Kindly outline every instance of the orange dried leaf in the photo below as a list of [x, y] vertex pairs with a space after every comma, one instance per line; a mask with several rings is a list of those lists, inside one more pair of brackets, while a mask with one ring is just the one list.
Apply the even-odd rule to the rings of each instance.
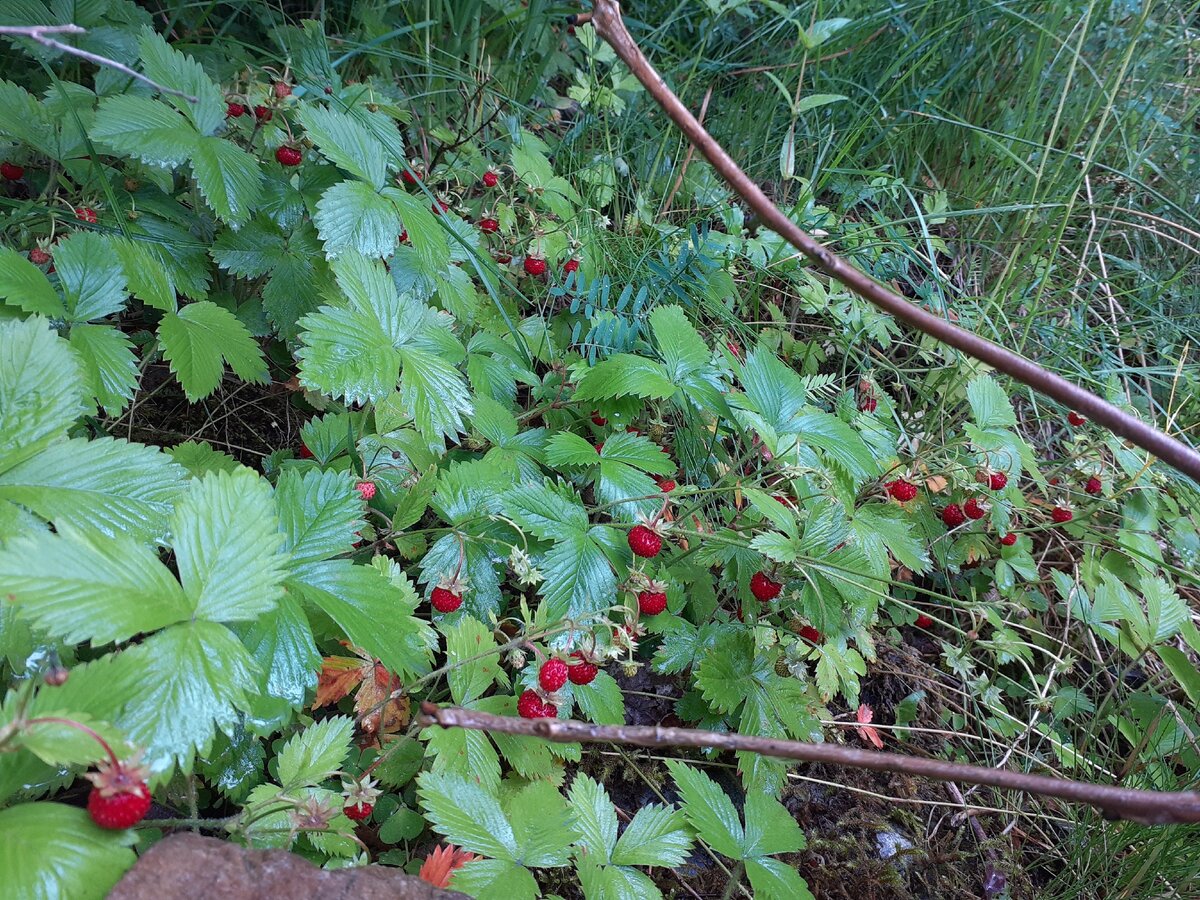
[[873, 710], [869, 705], [863, 704], [858, 708], [856, 717], [858, 724], [856, 731], [863, 742], [872, 745], [878, 749], [883, 749], [883, 741], [878, 731], [869, 725], [873, 720]]
[[427, 856], [418, 873], [419, 877], [436, 888], [446, 889], [450, 888], [450, 877], [452, 872], [475, 859], [475, 855], [451, 844], [437, 847]]
[[410, 713], [409, 699], [405, 696], [392, 698], [392, 694], [401, 688], [401, 680], [392, 674], [381, 664], [377, 662], [372, 665], [372, 676], [364, 679], [356, 697], [355, 710], [361, 718], [360, 726], [363, 732], [370, 734], [385, 734], [398, 732], [408, 724]]
[[936, 494], [945, 491], [949, 485], [948, 480], [944, 477], [940, 475], [935, 475], [925, 478], [926, 487], [930, 493]]
[[339, 701], [349, 694], [363, 679], [370, 670], [371, 663], [358, 658], [346, 657], [325, 657], [323, 661], [321, 670], [318, 677], [317, 693], [312, 708], [316, 709]]

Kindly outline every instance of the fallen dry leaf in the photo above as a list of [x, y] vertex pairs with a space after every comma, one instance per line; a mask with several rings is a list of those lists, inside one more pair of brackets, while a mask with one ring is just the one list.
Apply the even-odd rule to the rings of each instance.
[[451, 844], [437, 847], [427, 856], [418, 873], [419, 877], [436, 888], [445, 889], [450, 888], [450, 877], [452, 872], [476, 858], [473, 854]]
[[863, 704], [858, 708], [856, 717], [858, 724], [856, 730], [860, 738], [865, 743], [872, 745], [877, 749], [882, 749], [884, 745], [881, 737], [878, 731], [870, 725], [873, 719], [873, 710], [869, 705]]

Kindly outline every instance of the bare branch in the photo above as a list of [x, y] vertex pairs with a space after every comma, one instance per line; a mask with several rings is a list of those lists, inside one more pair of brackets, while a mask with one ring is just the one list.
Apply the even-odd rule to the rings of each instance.
[[1094, 420], [1192, 478], [1200, 480], [1200, 453], [1181, 441], [1123, 411], [1093, 393], [1062, 378], [1021, 355], [959, 327], [914, 304], [880, 284], [829, 250], [792, 222], [741, 169], [687, 109], [645, 57], [623, 23], [618, 0], [595, 0], [592, 13], [575, 16], [576, 25], [589, 22], [625, 63], [669, 117], [765, 224], [807, 256], [821, 271], [880, 308], [921, 331], [981, 361]]
[[421, 708], [423, 724], [533, 736], [559, 743], [608, 743], [658, 748], [669, 747], [707, 748], [756, 753], [767, 756], [918, 776], [946, 782], [963, 782], [1057, 798], [1065, 801], [1093, 805], [1109, 818], [1120, 818], [1149, 825], [1200, 823], [1200, 792], [1160, 792], [1086, 783], [1053, 777], [866, 750], [832, 744], [800, 742], [682, 728], [647, 726], [605, 726], [571, 720], [545, 719], [520, 719], [424, 702]]
[[159, 84], [146, 76], [119, 62], [61, 42], [48, 36], [52, 34], [81, 35], [86, 33], [86, 29], [74, 24], [49, 26], [0, 26], [0, 36], [9, 37], [27, 38], [47, 47], [85, 60], [97, 65], [109, 67], [145, 84], [159, 92], [181, 97], [192, 103], [197, 103], [199, 99], [182, 91]]

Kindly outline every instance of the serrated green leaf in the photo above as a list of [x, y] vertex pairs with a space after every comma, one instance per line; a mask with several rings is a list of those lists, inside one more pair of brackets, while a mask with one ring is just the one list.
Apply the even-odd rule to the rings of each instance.
[[119, 156], [131, 157], [152, 166], [168, 169], [177, 168], [191, 156], [199, 136], [191, 122], [170, 106], [149, 98], [127, 94], [104, 98], [100, 102], [90, 132], [92, 139]]
[[800, 876], [794, 867], [775, 859], [766, 856], [745, 860], [746, 871], [756, 896], [772, 900], [814, 900], [805, 880]]
[[611, 851], [617, 843], [618, 823], [615, 808], [605, 788], [583, 772], [575, 776], [568, 794], [574, 824], [580, 835], [576, 842], [589, 856], [606, 865], [610, 862]]
[[543, 540], [553, 540], [583, 534], [588, 525], [587, 513], [573, 489], [566, 487], [557, 487], [547, 480], [540, 484], [515, 485], [504, 493], [502, 500], [507, 513], [522, 529]]
[[192, 481], [189, 491], [176, 506], [172, 529], [176, 563], [182, 585], [194, 608], [194, 618], [213, 621], [247, 621], [271, 610], [282, 596], [284, 571], [283, 540], [269, 485], [250, 469], [241, 468], [233, 472], [215, 472]]
[[446, 664], [449, 669], [447, 676], [454, 702], [460, 705], [468, 704], [478, 699], [497, 681], [503, 679], [494, 637], [490, 628], [477, 619], [467, 617], [444, 629], [446, 641]]
[[132, 397], [137, 383], [137, 358], [133, 351], [133, 344], [117, 329], [107, 325], [76, 325], [70, 331], [69, 342], [84, 365], [85, 389], [88, 395], [111, 416], [118, 416]]
[[218, 727], [229, 732], [248, 705], [247, 693], [256, 689], [255, 669], [247, 651], [225, 626], [210, 622], [197, 621], [174, 625], [123, 651], [89, 666], [75, 668], [67, 687], [78, 681], [77, 689], [89, 688], [102, 693], [108, 706], [103, 715], [126, 732], [131, 741], [146, 748], [145, 763], [159, 773], [177, 765], [188, 771], [197, 752], [206, 752]]
[[324, 306], [319, 311], [300, 320], [301, 345], [296, 355], [300, 361], [300, 381], [305, 387], [354, 404], [380, 401], [396, 389], [401, 361], [400, 353], [374, 318], [358, 310]]
[[121, 262], [128, 288], [133, 295], [148, 305], [165, 312], [172, 312], [177, 309], [176, 286], [171, 270], [158, 260], [142, 241], [110, 236], [110, 241]]
[[262, 192], [262, 177], [259, 161], [233, 142], [215, 137], [202, 137], [197, 140], [191, 155], [191, 164], [196, 183], [210, 208], [225, 223], [237, 227], [246, 222], [257, 205]]
[[452, 251], [439, 217], [434, 215], [423, 194], [410, 194], [397, 188], [387, 187], [381, 192], [394, 203], [399, 214], [403, 229], [408, 232], [408, 238], [420, 267], [420, 271], [426, 276], [441, 275], [450, 263]]
[[55, 246], [54, 263], [64, 295], [68, 321], [83, 322], [103, 317], [122, 310], [128, 294], [123, 267], [119, 257], [107, 237], [93, 232], [76, 232]]
[[797, 373], [771, 353], [763, 348], [757, 348], [750, 352], [740, 371], [740, 379], [745, 393], [741, 401], [743, 406], [759, 414], [770, 428], [778, 434], [794, 434], [798, 432], [796, 421], [807, 400], [804, 384]]
[[16, 501], [56, 524], [96, 529], [110, 535], [124, 533], [137, 538], [153, 538], [162, 533], [175, 500], [184, 488], [185, 472], [159, 449], [108, 438], [94, 440], [70, 439], [53, 445], [32, 458], [0, 475], [0, 498]]
[[651, 313], [650, 322], [656, 342], [663, 357], [668, 378], [677, 384], [686, 380], [694, 373], [708, 364], [710, 356], [708, 347], [692, 325], [683, 309], [678, 306], [659, 306]]
[[321, 153], [331, 162], [361, 179], [377, 190], [384, 185], [386, 177], [385, 148], [365, 126], [347, 114], [327, 107], [304, 104], [297, 110], [297, 117]]
[[451, 889], [464, 892], [478, 900], [533, 900], [541, 895], [538, 884], [530, 870], [516, 863], [505, 860], [476, 858], [454, 871], [451, 877]]
[[172, 94], [163, 94], [163, 99], [187, 115], [201, 134], [210, 135], [223, 125], [225, 117], [225, 100], [221, 91], [196, 60], [170, 47], [164, 38], [147, 25], [142, 29], [139, 40], [139, 53], [146, 76], [157, 83], [196, 98], [197, 103]]
[[673, 807], [651, 804], [639, 809], [621, 836], [612, 855], [612, 861], [615, 865], [638, 866], [662, 866], [675, 867], [681, 865], [692, 849], [692, 841], [682, 813]]
[[435, 725], [422, 731], [422, 739], [426, 741], [426, 754], [432, 759], [431, 772], [438, 774], [454, 776], [469, 779], [488, 791], [497, 791], [501, 780], [501, 765], [497, 751], [485, 733], [456, 728], [444, 729]]
[[544, 556], [539, 566], [545, 579], [538, 585], [544, 606], [542, 611], [548, 621], [570, 618], [579, 622], [591, 620], [600, 612], [616, 603], [617, 576], [601, 542], [590, 532], [582, 534], [575, 533], [557, 542]]
[[550, 437], [546, 445], [546, 463], [554, 468], [599, 465], [600, 454], [592, 443], [570, 431], [559, 431]]
[[403, 227], [399, 210], [393, 200], [380, 194], [368, 184], [357, 181], [344, 181], [326, 190], [318, 203], [313, 219], [325, 248], [326, 256], [332, 259], [349, 251], [355, 251], [367, 257], [377, 258], [390, 256], [396, 248]]
[[879, 474], [879, 465], [870, 449], [856, 431], [834, 415], [819, 411], [809, 411], [791, 418], [788, 433], [796, 434], [801, 442], [818, 448], [831, 460], [837, 463], [857, 482]]
[[0, 299], [4, 299], [10, 305], [31, 313], [44, 315], [53, 318], [65, 318], [65, 310], [61, 299], [44, 273], [23, 255], [8, 247], [0, 247]]
[[78, 361], [67, 342], [59, 337], [40, 316], [28, 319], [0, 322], [0, 472], [15, 466], [65, 434], [76, 419], [87, 411], [83, 398], [83, 379]]
[[799, 550], [797, 541], [779, 532], [770, 531], [758, 533], [750, 542], [750, 548], [760, 553], [772, 561], [782, 564], [790, 564], [796, 560]]
[[22, 804], [0, 811], [0, 871], [4, 871], [6, 891], [23, 900], [58, 900], [69, 897], [73, 900], [102, 900], [137, 859], [130, 846], [135, 840], [133, 832], [105, 830], [95, 825], [84, 809], [50, 802]]
[[261, 672], [260, 689], [250, 699], [249, 717], [256, 730], [273, 731], [290, 721], [291, 711], [303, 706], [309, 690], [316, 686], [321, 660], [308, 619], [295, 598], [285, 593], [273, 610], [249, 623], [232, 626]]
[[916, 531], [913, 523], [904, 511], [894, 506], [868, 505], [856, 510], [851, 526], [858, 540], [867, 548], [877, 544], [888, 551], [900, 563], [914, 572], [922, 573], [929, 568], [930, 562], [926, 543]]
[[224, 452], [216, 450], [207, 442], [187, 441], [166, 450], [175, 462], [182, 466], [193, 476], [200, 476], [210, 472], [224, 471], [231, 472], [237, 470], [241, 465], [236, 459]]
[[982, 429], [1008, 429], [1016, 427], [1016, 417], [1009, 398], [996, 382], [989, 376], [983, 375], [975, 378], [968, 383], [966, 390], [967, 396], [975, 423]]
[[494, 859], [512, 861], [520, 858], [521, 852], [512, 825], [495, 797], [478, 785], [463, 777], [430, 772], [418, 777], [418, 795], [432, 829], [460, 847]]
[[402, 677], [414, 677], [427, 673], [430, 667], [431, 649], [426, 639], [428, 626], [411, 616], [418, 600], [410, 585], [406, 590], [373, 567], [355, 565], [345, 558], [297, 565], [287, 585], [300, 591], [305, 600], [319, 607], [341, 627], [351, 642], [381, 660], [385, 667]]
[[611, 725], [625, 724], [625, 712], [623, 695], [619, 686], [614, 678], [605, 672], [599, 672], [589, 685], [577, 685], [573, 687], [574, 697], [584, 717], [598, 724]]
[[743, 859], [744, 832], [736, 810], [726, 793], [706, 774], [677, 760], [667, 760], [666, 764], [678, 788], [683, 801], [683, 813], [700, 838], [710, 845], [715, 851], [733, 859]]
[[749, 635], [742, 632], [733, 632], [721, 639], [711, 653], [705, 655], [697, 668], [696, 683], [709, 706], [721, 713], [731, 713], [744, 702], [755, 668], [753, 640]]
[[363, 506], [360, 496], [354, 491], [352, 479], [344, 472], [312, 470], [302, 473], [289, 469], [281, 474], [275, 490], [277, 508], [286, 538], [286, 547], [295, 563], [325, 559], [348, 551], [356, 539], [355, 535], [363, 523]]
[[346, 716], [336, 716], [310, 725], [290, 738], [279, 753], [277, 760], [280, 785], [287, 789], [305, 785], [316, 785], [338, 772], [349, 752], [354, 728], [354, 720]]
[[1147, 606], [1148, 635], [1151, 643], [1158, 644], [1167, 641], [1179, 633], [1190, 619], [1190, 613], [1187, 605], [1167, 581], [1158, 577], [1144, 578], [1141, 585], [1143, 596]]
[[466, 430], [464, 419], [473, 413], [473, 402], [465, 379], [457, 369], [435, 353], [415, 347], [404, 347], [398, 350], [402, 366], [400, 375], [399, 394], [402, 405], [411, 410], [416, 427], [428, 441], [441, 443], [445, 438], [454, 439]]
[[269, 382], [269, 374], [261, 349], [243, 324], [234, 314], [210, 301], [201, 301], [186, 305], [177, 313], [168, 313], [163, 316], [158, 332], [163, 352], [189, 400], [194, 402], [212, 393], [220, 383], [225, 363], [243, 380], [264, 383]]
[[151, 632], [189, 617], [190, 606], [175, 578], [149, 547], [123, 535], [109, 537], [60, 524], [57, 534], [37, 532], [12, 540], [0, 552], [0, 577], [9, 598], [20, 612], [56, 638], [72, 643], [89, 641], [96, 645], [124, 641], [141, 632]]
[[504, 807], [512, 827], [519, 854], [516, 858], [526, 865], [536, 867], [561, 867], [569, 864], [570, 846], [577, 836], [567, 804], [557, 788], [547, 781], [535, 781], [520, 790], [505, 801]]
[[744, 805], [745, 837], [744, 851], [747, 857], [796, 852], [806, 847], [806, 841], [803, 833], [791, 814], [777, 799], [764, 793], [748, 793]]
[[575, 399], [581, 401], [601, 400], [632, 396], [647, 399], [666, 399], [674, 395], [677, 389], [662, 364], [646, 358], [627, 354], [616, 354], [592, 366], [580, 380], [575, 393]]

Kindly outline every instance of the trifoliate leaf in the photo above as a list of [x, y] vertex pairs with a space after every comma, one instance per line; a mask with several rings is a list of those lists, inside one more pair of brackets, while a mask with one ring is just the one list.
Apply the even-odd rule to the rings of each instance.
[[595, 527], [586, 533], [573, 533], [555, 543], [542, 559], [540, 566], [544, 579], [538, 587], [544, 605], [542, 613], [549, 622], [569, 618], [579, 622], [591, 620], [599, 613], [616, 602], [617, 576], [600, 539], [603, 535], [602, 527]]
[[356, 404], [381, 401], [396, 389], [402, 357], [376, 319], [355, 309], [323, 306], [319, 311], [300, 320], [301, 345], [297, 353], [300, 363], [300, 381], [305, 387]]
[[482, 787], [461, 776], [428, 772], [418, 778], [418, 795], [433, 830], [460, 847], [493, 859], [511, 861], [522, 858], [522, 849], [519, 845], [512, 825], [497, 799]]
[[186, 594], [194, 606], [194, 617], [214, 621], [247, 621], [271, 610], [282, 595], [285, 557], [281, 552], [283, 544], [270, 486], [252, 471], [243, 467], [237, 471], [212, 473], [192, 481], [188, 492], [176, 506], [172, 530], [177, 569]]
[[540, 484], [516, 485], [505, 492], [502, 499], [505, 509], [513, 520], [524, 530], [543, 540], [554, 540], [582, 534], [588, 527], [587, 513], [573, 489], [545, 481]]
[[610, 854], [617, 841], [618, 823], [616, 812], [610, 797], [604, 787], [583, 772], [574, 777], [568, 796], [574, 824], [580, 835], [576, 842], [589, 856], [606, 866], [610, 861]]
[[201, 301], [184, 306], [178, 313], [167, 313], [159, 325], [159, 335], [163, 352], [189, 400], [194, 402], [212, 393], [220, 383], [225, 362], [242, 380], [265, 383], [269, 380], [269, 374], [261, 349], [251, 336], [245, 326], [234, 314], [210, 301]]
[[189, 604], [178, 582], [152, 549], [122, 534], [110, 537], [60, 524], [57, 533], [35, 532], [12, 540], [0, 552], [0, 580], [19, 612], [56, 638], [71, 643], [89, 641], [96, 645], [124, 641], [137, 634], [154, 631], [189, 617]]
[[224, 452], [215, 449], [207, 442], [186, 441], [167, 450], [174, 461], [182, 466], [193, 476], [201, 476], [207, 473], [220, 471], [231, 472], [242, 466], [236, 459]]
[[568, 865], [570, 855], [570, 845], [577, 835], [566, 802], [555, 786], [546, 781], [534, 781], [506, 799], [505, 810], [512, 827], [519, 854], [516, 858], [528, 866], [539, 867], [559, 867]]

